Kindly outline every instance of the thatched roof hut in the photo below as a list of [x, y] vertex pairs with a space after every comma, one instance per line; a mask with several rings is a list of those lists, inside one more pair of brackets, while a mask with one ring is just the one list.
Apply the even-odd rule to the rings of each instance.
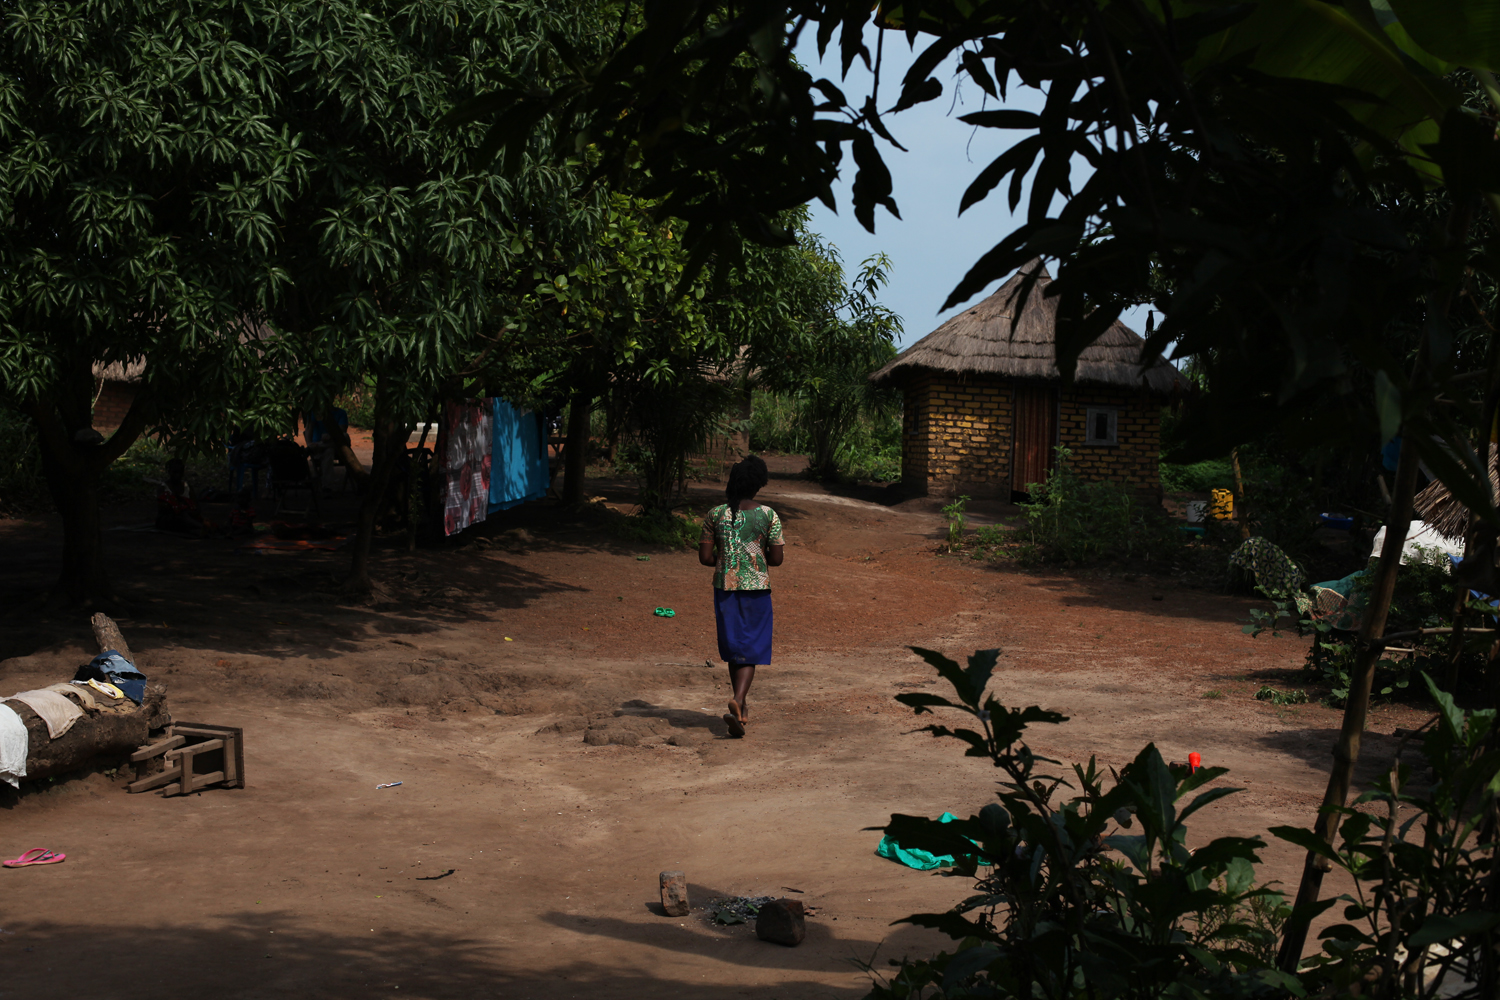
[[[1044, 294], [1052, 279], [1040, 261], [1032, 261], [980, 303], [947, 321], [871, 376], [872, 381], [899, 386], [904, 392], [903, 478], [915, 491], [1007, 498], [1046, 478], [1059, 446], [1070, 449], [1072, 467], [1089, 479], [1117, 479], [1139, 494], [1160, 496], [1158, 462], [1160, 410], [1163, 397], [1187, 390], [1186, 378], [1159, 355], [1142, 360], [1144, 340], [1122, 323], [1116, 322], [1079, 356], [1073, 383], [1064, 387], [1055, 359], [1057, 299]], [[1036, 274], [1035, 284], [1023, 305], [1019, 292], [1027, 274]]]
[[[1038, 259], [1022, 268], [995, 292], [971, 308], [951, 318], [871, 376], [879, 384], [917, 372], [995, 375], [1018, 379], [1061, 380], [1054, 351], [1058, 299], [1044, 294], [1052, 280], [1045, 266]], [[1185, 390], [1187, 383], [1179, 371], [1157, 354], [1143, 369], [1140, 362], [1144, 339], [1117, 320], [1099, 339], [1080, 353], [1075, 372], [1076, 383], [1148, 389], [1161, 395]], [[1037, 280], [1013, 327], [1023, 279], [1029, 273], [1038, 273]]]

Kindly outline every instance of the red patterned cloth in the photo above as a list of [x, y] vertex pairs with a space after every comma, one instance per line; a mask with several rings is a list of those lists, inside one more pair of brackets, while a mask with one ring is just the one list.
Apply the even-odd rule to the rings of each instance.
[[446, 404], [437, 448], [443, 485], [444, 534], [451, 535], [485, 519], [488, 512], [492, 445], [491, 416], [492, 406], [489, 401]]

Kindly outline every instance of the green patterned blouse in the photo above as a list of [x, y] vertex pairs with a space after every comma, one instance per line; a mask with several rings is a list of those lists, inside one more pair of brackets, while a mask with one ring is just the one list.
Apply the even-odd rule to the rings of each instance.
[[729, 505], [723, 504], [714, 508], [705, 516], [702, 541], [717, 543], [717, 558], [713, 587], [726, 591], [771, 589], [765, 552], [770, 546], [783, 544], [783, 529], [779, 517], [770, 507], [762, 505], [752, 510], [741, 511], [732, 520]]

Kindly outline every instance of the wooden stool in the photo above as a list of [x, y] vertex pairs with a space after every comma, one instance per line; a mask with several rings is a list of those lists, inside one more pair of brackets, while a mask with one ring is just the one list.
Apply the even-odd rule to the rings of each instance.
[[[194, 723], [175, 723], [168, 727], [164, 740], [139, 748], [130, 758], [137, 766], [138, 779], [126, 787], [129, 793], [141, 792], [164, 786], [163, 797], [188, 794], [212, 786], [244, 788], [244, 777], [242, 729]], [[161, 756], [165, 756], [165, 769], [158, 774], [140, 777], [148, 761]]]

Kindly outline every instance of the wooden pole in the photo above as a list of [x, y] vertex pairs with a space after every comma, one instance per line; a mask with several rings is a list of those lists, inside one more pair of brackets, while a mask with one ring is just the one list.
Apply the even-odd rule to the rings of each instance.
[[1249, 524], [1245, 517], [1244, 505], [1243, 501], [1245, 493], [1238, 453], [1238, 449], [1231, 449], [1231, 459], [1235, 482], [1237, 503], [1234, 517], [1240, 522], [1242, 540], [1248, 540], [1251, 534]]
[[[1314, 833], [1325, 842], [1332, 842], [1337, 832], [1339, 816], [1326, 810], [1346, 805], [1365, 725], [1376, 665], [1384, 649], [1384, 632], [1411, 515], [1419, 459], [1409, 434], [1402, 443], [1391, 512], [1369, 602], [1356, 645], [1357, 651], [1341, 731], [1333, 751], [1334, 762], [1320, 810], [1314, 825]], [[1310, 926], [1310, 919], [1299, 914], [1287, 922], [1277, 965], [1285, 972], [1295, 972], [1300, 961]], [[1318, 900], [1327, 863], [1318, 854], [1308, 851], [1294, 909], [1309, 906]]]

